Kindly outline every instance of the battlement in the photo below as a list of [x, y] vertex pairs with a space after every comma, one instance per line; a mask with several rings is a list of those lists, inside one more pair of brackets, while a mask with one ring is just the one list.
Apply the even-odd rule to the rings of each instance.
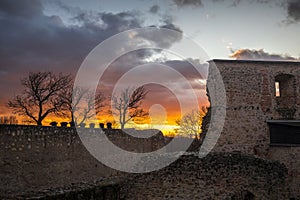
[[[18, 191], [27, 190], [37, 187], [40, 188], [47, 188], [51, 186], [63, 186], [69, 184], [78, 182], [95, 180], [104, 177], [120, 174], [121, 173], [103, 165], [94, 158], [86, 149], [82, 143], [77, 133], [75, 128], [59, 127], [31, 126], [19, 125], [0, 125], [0, 177], [1, 181], [0, 194], [12, 190]], [[149, 152], [159, 149], [165, 145], [163, 134], [159, 131], [155, 130], [147, 130], [141, 131], [135, 130], [136, 134], [146, 134], [158, 133], [150, 138], [136, 138], [129, 135], [118, 129], [104, 129], [104, 133], [101, 129], [82, 128], [88, 134], [101, 134], [120, 147], [128, 151], [141, 152]]]
[[[250, 174], [246, 173], [246, 178], [251, 177], [256, 170], [262, 170], [256, 164], [262, 160], [271, 160], [279, 161], [287, 166], [288, 172], [287, 181], [282, 179], [277, 180], [279, 184], [275, 187], [269, 180], [281, 176], [273, 175], [263, 175], [274, 172], [269, 164], [264, 165], [266, 169], [260, 174], [254, 174], [254, 179], [250, 181], [254, 185], [260, 181], [255, 178], [262, 176], [260, 189], [265, 190], [269, 185], [271, 189], [278, 188], [283, 191], [279, 195], [284, 194], [285, 198], [288, 192], [289, 198], [300, 199], [300, 145], [291, 145], [286, 143], [293, 143], [299, 137], [298, 120], [300, 120], [300, 62], [280, 61], [252, 61], [214, 60], [209, 64], [215, 64], [219, 70], [224, 82], [226, 94], [226, 114], [225, 123], [220, 137], [213, 150], [215, 152], [238, 152], [249, 157], [245, 160], [251, 162], [253, 156], [263, 159], [255, 161]], [[15, 192], [38, 187], [39, 189], [54, 186], [58, 187], [80, 182], [90, 182], [99, 178], [123, 174], [101, 164], [86, 150], [74, 128], [4, 125], [0, 125], [0, 173], [1, 187], [0, 193]], [[141, 152], [148, 152], [153, 151], [166, 145], [161, 131], [149, 138], [135, 138], [125, 133], [121, 130], [107, 129], [103, 132], [99, 129], [92, 128], [88, 129], [82, 128], [86, 133], [106, 136], [118, 146], [128, 151]], [[187, 174], [183, 177], [179, 177], [176, 184], [180, 184], [186, 178], [186, 188], [190, 188], [192, 176], [198, 177], [197, 171], [215, 169], [214, 160], [207, 158], [208, 165], [195, 159], [178, 163], [180, 174], [182, 165]], [[141, 196], [154, 195], [160, 188], [164, 188], [159, 196], [172, 187], [175, 180], [173, 175], [167, 178], [171, 187], [161, 187], [162, 179], [155, 176], [149, 175], [147, 180], [154, 180], [158, 182], [149, 190], [141, 192]], [[225, 177], [224, 185], [232, 176], [236, 167], [226, 162], [232, 158], [225, 155], [221, 163], [226, 163], [217, 170], [228, 167], [229, 178]], [[209, 171], [202, 180], [193, 186], [205, 185], [210, 181], [213, 173]], [[133, 186], [147, 189], [144, 177], [138, 181], [132, 179]], [[207, 82], [208, 88], [213, 88], [215, 83], [211, 67]], [[235, 185], [241, 185], [242, 181], [247, 179], [240, 179], [240, 175], [244, 173], [244, 164], [242, 170], [238, 172]], [[150, 134], [158, 130], [148, 130], [146, 131], [135, 131], [135, 134]], [[156, 172], [162, 177], [166, 176], [173, 168], [169, 170]], [[220, 185], [220, 181], [210, 182], [212, 186]], [[294, 137], [282, 142], [283, 133], [285, 138], [290, 136]], [[139, 191], [132, 188], [132, 192], [139, 196]], [[261, 194], [254, 194], [255, 188], [248, 193], [257, 196]], [[208, 195], [215, 195], [214, 191], [208, 191]], [[237, 156], [237, 161], [245, 158]], [[290, 126], [294, 126], [288, 129], [281, 126]], [[211, 94], [219, 91], [207, 91]], [[269, 132], [276, 129], [273, 135]], [[270, 198], [263, 195], [265, 200]], [[286, 171], [280, 168], [280, 172]], [[288, 184], [288, 190], [284, 187]], [[236, 195], [240, 197], [240, 192]]]
[[[64, 127], [37, 126], [27, 125], [0, 125], [0, 149], [4, 149], [6, 151], [26, 151], [39, 152], [41, 148], [62, 147], [74, 147], [81, 144], [80, 138], [77, 133], [76, 128]], [[155, 148], [161, 148], [164, 144], [164, 138], [161, 132], [157, 130], [153, 129], [145, 130], [137, 130], [131, 129], [130, 132], [134, 132], [135, 134], [146, 135], [155, 135], [148, 139], [146, 138], [139, 138], [131, 136], [119, 129], [107, 129], [93, 128], [80, 128], [86, 132], [92, 134], [104, 135], [112, 141], [121, 145], [121, 148], [125, 148], [125, 150], [132, 151], [143, 148], [144, 151], [151, 151]], [[150, 142], [148, 145], [147, 146], [147, 142]], [[151, 143], [152, 146], [149, 145]]]

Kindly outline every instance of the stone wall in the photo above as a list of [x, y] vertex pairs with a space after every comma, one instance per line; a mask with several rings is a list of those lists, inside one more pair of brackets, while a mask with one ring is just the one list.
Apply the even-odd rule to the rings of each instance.
[[103, 180], [92, 182], [87, 183], [83, 182], [70, 185], [67, 185], [63, 187], [50, 188], [42, 190], [36, 191], [38, 190], [28, 191], [28, 190], [18, 194], [6, 194], [0, 196], [1, 199], [12, 200], [18, 199], [37, 200], [37, 199], [42, 200], [101, 200], [120, 200], [120, 184], [124, 184], [124, 180], [114, 178], [114, 180], [110, 179], [111, 180]]
[[[226, 109], [226, 118], [222, 133], [213, 151], [222, 152], [229, 152], [236, 151], [269, 159], [281, 161], [289, 168], [289, 178], [293, 192], [292, 196], [300, 199], [300, 147], [293, 146], [285, 147], [275, 147], [270, 145], [270, 138], [267, 120], [281, 119], [285, 117], [281, 112], [284, 110], [295, 110], [292, 119], [300, 120], [300, 62], [250, 61], [222, 60], [214, 60], [211, 64], [215, 64], [220, 72], [225, 86], [227, 102]], [[275, 96], [275, 81], [280, 81], [281, 85], [280, 92], [284, 94], [280, 97]], [[215, 87], [211, 72], [207, 81], [208, 87]], [[210, 94], [216, 91], [209, 91]]]
[[[78, 183], [74, 185], [44, 190], [38, 192], [34, 191], [15, 196], [8, 197], [8, 199], [14, 199], [18, 198], [52, 200], [60, 199], [73, 200], [81, 199], [88, 200], [98, 199], [109, 200], [130, 200], [134, 199], [141, 200], [183, 199], [196, 200], [200, 199], [231, 200], [251, 200], [255, 199], [266, 200], [289, 200], [290, 193], [287, 182], [287, 171], [286, 167], [278, 162], [270, 161], [245, 155], [238, 153], [218, 153], [210, 154], [206, 157], [200, 159], [197, 154], [188, 153], [170, 165], [158, 171], [144, 174], [132, 174], [122, 178], [117, 178], [104, 180], [91, 183]], [[155, 163], [155, 156], [151, 159]], [[163, 155], [167, 157], [173, 155]]]
[[[0, 194], [14, 193], [26, 190], [30, 190], [47, 188], [55, 186], [62, 186], [83, 181], [88, 182], [104, 177], [118, 175], [122, 174], [103, 165], [90, 155], [82, 143], [74, 128], [50, 127], [27, 126], [7, 125], [0, 125]], [[125, 150], [139, 152], [147, 152], [152, 151], [164, 146], [164, 138], [161, 132], [150, 138], [134, 138], [126, 134], [119, 130], [111, 130], [104, 131], [109, 139]], [[99, 129], [84, 129], [91, 134], [102, 134]], [[143, 131], [137, 131], [138, 133], [143, 134]]]
[[[126, 176], [125, 184], [118, 182], [110, 186], [109, 184], [76, 190], [72, 192], [64, 191], [60, 194], [54, 193], [50, 199], [78, 199], [89, 191], [92, 196], [87, 195], [85, 199], [94, 199], [93, 194], [105, 200], [103, 191], [113, 191], [120, 186], [120, 198], [127, 199], [241, 199], [284, 199], [293, 198], [300, 199], [300, 147], [292, 146], [270, 146], [269, 130], [266, 120], [275, 119], [280, 119], [284, 116], [279, 111], [283, 109], [294, 109], [293, 118], [300, 119], [300, 62], [232, 61], [214, 60], [223, 78], [227, 95], [226, 119], [222, 133], [213, 152], [241, 152], [239, 153], [214, 153], [202, 159], [192, 156], [185, 156], [164, 169], [151, 173], [127, 177], [127, 175], [111, 169], [100, 163], [91, 156], [82, 144], [75, 130], [71, 128], [24, 126], [14, 126], [0, 125], [0, 195], [17, 195], [21, 192], [41, 190], [54, 187], [64, 187], [68, 185], [77, 185], [82, 182], [89, 183], [104, 177], [121, 177]], [[149, 139], [135, 139], [119, 130], [106, 130], [106, 134], [115, 144], [128, 151], [141, 152], [149, 152], [157, 149], [165, 145], [163, 135], [160, 133]], [[275, 81], [286, 80], [288, 85], [282, 92], [286, 92], [288, 98], [281, 98], [275, 97]], [[97, 129], [84, 129], [92, 134], [103, 134]], [[288, 167], [288, 171], [279, 163], [265, 160], [265, 159], [278, 160]], [[207, 84], [213, 86], [210, 72]], [[56, 192], [61, 190], [55, 188]]]
[[285, 200], [289, 199], [289, 192], [286, 180], [287, 170], [284, 165], [278, 162], [270, 161], [236, 153], [213, 153], [201, 159], [197, 155], [187, 155], [183, 156], [178, 160], [165, 168], [148, 174], [141, 174], [133, 178], [125, 185], [121, 187], [120, 195], [122, 199], [141, 199], [145, 200], [176, 199], [186, 199], [193, 200], [199, 199], [203, 200], [207, 199], [226, 200], [243, 200], [247, 199], [250, 200], [254, 199], [267, 200]]
[[285, 147], [271, 146], [269, 152], [269, 156], [268, 154], [269, 159], [276, 160], [280, 161], [280, 162], [285, 164], [288, 168], [288, 182], [290, 183], [291, 197], [295, 197], [296, 199], [300, 199], [300, 147]]

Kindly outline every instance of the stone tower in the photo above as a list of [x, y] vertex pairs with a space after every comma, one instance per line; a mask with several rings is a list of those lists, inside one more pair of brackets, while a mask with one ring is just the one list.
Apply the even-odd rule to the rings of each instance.
[[[300, 197], [300, 62], [284, 61], [256, 61], [234, 60], [212, 60], [209, 65], [216, 65], [222, 77], [226, 93], [226, 116], [224, 126], [222, 132], [213, 151], [226, 151], [224, 152], [236, 151], [268, 159], [277, 160], [283, 163], [288, 167], [289, 171], [291, 187], [291, 193], [298, 198]], [[210, 70], [207, 82], [208, 88], [212, 88], [215, 84]], [[208, 91], [211, 97], [215, 91]]]

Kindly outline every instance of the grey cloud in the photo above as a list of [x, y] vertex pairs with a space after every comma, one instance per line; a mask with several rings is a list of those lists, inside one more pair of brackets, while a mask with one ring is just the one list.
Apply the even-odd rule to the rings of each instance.
[[[205, 85], [199, 81], [203, 78], [190, 62], [199, 62], [198, 60], [194, 60], [190, 59], [189, 62], [186, 60], [170, 60], [162, 62], [155, 62], [151, 63], [143, 62], [134, 62], [135, 59], [129, 58], [137, 54], [129, 54], [121, 57], [112, 64], [104, 74], [100, 82], [101, 86], [105, 86], [106, 90], [106, 94], [112, 94], [113, 89], [119, 78], [121, 78], [127, 71], [132, 70], [134, 66], [145, 64], [150, 64], [150, 68], [144, 69], [143, 72], [145, 74], [153, 74], [153, 70], [157, 72], [156, 78], [162, 81], [162, 86], [164, 82], [168, 85], [169, 84], [173, 84], [178, 90], [178, 94], [186, 95], [187, 93], [186, 89], [191, 89], [184, 84], [188, 82], [191, 86], [198, 94], [201, 98], [206, 97]], [[174, 105], [174, 101], [177, 99], [169, 93], [167, 89], [157, 84], [151, 84], [146, 86], [150, 91], [145, 103], [151, 105], [155, 102], [160, 101], [165, 102], [168, 104]], [[160, 65], [164, 65], [169, 67], [175, 70], [185, 78], [179, 78], [173, 74], [165, 74], [160, 70]], [[145, 76], [135, 76], [134, 74], [134, 78], [127, 77], [125, 83], [129, 84], [138, 85], [145, 80]], [[127, 88], [126, 84], [123, 84], [117, 88], [122, 87]], [[119, 66], [123, 64], [123, 65], [127, 67], [123, 68]], [[203, 65], [204, 69], [207, 67]], [[190, 97], [185, 97], [188, 99]]]
[[215, 3], [224, 2], [229, 2], [230, 4], [230, 6], [235, 7], [237, 7], [240, 3], [244, 1], [245, 2], [247, 2], [251, 4], [255, 3], [260, 4], [264, 4], [272, 2], [272, 0], [231, 0], [229, 1], [225, 0], [227, 1], [223, 0], [211, 0]]
[[239, 5], [238, 4], [242, 1], [240, 0], [234, 0], [231, 5], [231, 6], [235, 7]]
[[74, 7], [74, 6], [67, 5], [60, 0], [51, 0], [53, 1], [48, 2], [50, 1], [45, 1], [43, 2], [48, 3], [52, 4], [51, 3], [56, 6], [60, 8], [68, 13], [75, 15], [79, 14], [84, 12], [84, 10], [78, 7]]
[[169, 48], [171, 45], [172, 44], [181, 40], [182, 39], [182, 35], [183, 31], [177, 26], [172, 23], [167, 23], [164, 25], [160, 26], [160, 28], [164, 28], [173, 30], [182, 34], [170, 34], [167, 36], [161, 37], [161, 39], [157, 41], [158, 38], [151, 38], [158, 43], [156, 44], [160, 44], [161, 47], [165, 48]]
[[42, 15], [42, 11], [43, 7], [40, 0], [24, 0], [20, 1], [16, 0], [1, 0], [0, 3], [0, 16], [10, 15], [19, 16], [17, 17], [31, 18], [35, 16]]
[[128, 27], [138, 28], [141, 27], [142, 21], [141, 21], [137, 18], [136, 13], [127, 12], [123, 12], [118, 14], [106, 13], [101, 14], [101, 18], [106, 25], [107, 25], [107, 29], [115, 29], [120, 32], [128, 29]]
[[[225, 2], [230, 2], [230, 6], [235, 7], [237, 7], [241, 2], [241, 0], [230, 0], [232, 1], [227, 1]], [[226, 1], [224, 0], [212, 0], [213, 3], [223, 3]]]
[[226, 2], [230, 2], [232, 7], [233, 5], [234, 7], [238, 6], [241, 2], [247, 2], [251, 4], [255, 3], [260, 4], [272, 4], [275, 6], [280, 6], [284, 8], [286, 12], [287, 16], [287, 19], [283, 20], [283, 23], [288, 24], [298, 23], [300, 20], [300, 0], [286, 0], [288, 1], [280, 0], [233, 0], [229, 1], [221, 0], [213, 0], [214, 3], [218, 3], [222, 2], [222, 3]]
[[[185, 60], [171, 60], [159, 62], [159, 61], [151, 63], [144, 61], [136, 59], [134, 59], [138, 53], [137, 52], [133, 53], [132, 52], [129, 54], [127, 54], [119, 58], [111, 64], [107, 70], [104, 74], [102, 80], [101, 78], [101, 83], [107, 86], [112, 87], [121, 76], [125, 73], [130, 70], [135, 66], [141, 65], [144, 64], [149, 64], [153, 65], [150, 70], [154, 70], [158, 68], [159, 70], [159, 66], [157, 66], [157, 64], [161, 64], [169, 67], [176, 70], [179, 73], [188, 80], [191, 81], [196, 80], [203, 79], [203, 77], [194, 67], [190, 62], [198, 62], [197, 66], [201, 66], [201, 65], [198, 60], [190, 60], [189, 62]], [[175, 82], [180, 80], [174, 80], [173, 81], [172, 76], [168, 77], [163, 76], [162, 79], [166, 79], [167, 82]], [[136, 81], [137, 82], [141, 81], [138, 79], [144, 79], [144, 77], [136, 77], [136, 79], [130, 81], [132, 82]], [[147, 75], [147, 71], [143, 71], [146, 73]], [[204, 64], [203, 67], [205, 67]], [[160, 74], [157, 75], [160, 76]], [[124, 67], [119, 67], [122, 66]]]
[[300, 0], [290, 0], [287, 4], [286, 8], [287, 10], [288, 18], [290, 22], [299, 22], [300, 20]]
[[52, 64], [54, 68], [76, 69], [86, 54], [96, 45], [110, 36], [124, 30], [140, 27], [139, 20], [135, 18], [133, 14], [127, 13], [119, 13], [115, 14], [107, 13], [102, 13], [101, 18], [105, 26], [101, 26], [96, 23], [89, 21], [83, 21], [82, 26], [65, 26], [59, 16], [51, 16], [39, 15], [30, 20], [26, 20], [17, 17], [11, 13], [7, 13], [0, 21], [0, 27], [1, 31], [0, 36], [1, 51], [0, 55], [3, 61], [1, 64], [4, 68], [11, 68], [12, 66], [16, 69], [21, 68], [25, 65], [34, 69], [40, 68], [42, 66]]
[[149, 12], [154, 14], [158, 13], [158, 12], [160, 8], [158, 5], [153, 5], [149, 10]]
[[[78, 25], [65, 25], [59, 15], [49, 16], [44, 15], [42, 1], [36, 0], [24, 0], [20, 1], [10, 0], [2, 0], [0, 4], [0, 55], [1, 61], [0, 66], [0, 70], [6, 73], [6, 77], [0, 79], [0, 90], [4, 91], [8, 85], [12, 88], [7, 94], [1, 93], [0, 99], [6, 96], [11, 96], [13, 91], [18, 89], [19, 79], [30, 71], [37, 71], [50, 70], [60, 72], [72, 73], [75, 74], [86, 55], [98, 44], [109, 37], [115, 34], [125, 30], [142, 27], [143, 23], [136, 12], [106, 13], [95, 13], [83, 12], [79, 9], [70, 9], [70, 12], [75, 13], [74, 20], [79, 21]], [[153, 42], [163, 42], [163, 46], [170, 47], [173, 43], [181, 38], [168, 38], [168, 40], [163, 40], [159, 38], [153, 38], [149, 37], [148, 40], [156, 40]], [[142, 59], [150, 55], [150, 53], [141, 51], [134, 56], [127, 58], [137, 60]], [[174, 29], [181, 30], [173, 24], [166, 24], [162, 26]], [[124, 63], [120, 63], [119, 67], [122, 68]], [[69, 10], [66, 6], [65, 10]]]
[[184, 60], [171, 60], [163, 63], [162, 64], [168, 65], [176, 70], [181, 74], [187, 79], [190, 80], [199, 79], [203, 79], [203, 78], [195, 68], [193, 65], [193, 62], [198, 62], [199, 66], [200, 64], [198, 60], [192, 60], [188, 61]]
[[262, 49], [258, 50], [252, 49], [241, 49], [234, 51], [232, 49], [232, 53], [229, 57], [234, 58], [238, 60], [298, 60], [295, 58], [287, 55], [273, 54], [266, 52]]
[[[170, 48], [173, 44], [181, 40], [183, 31], [177, 26], [173, 24], [173, 23], [169, 21], [165, 21], [164, 25], [158, 26], [150, 26], [159, 28], [166, 29], [174, 30], [174, 32], [169, 32], [166, 34], [167, 33], [163, 31], [159, 32], [154, 32], [150, 30], [141, 34], [137, 34], [136, 38], [137, 37], [139, 37], [143, 39], [151, 42], [155, 44], [155, 46], [156, 46], [162, 49], [166, 49]], [[155, 50], [155, 52], [159, 52], [162, 50]]]
[[173, 0], [173, 1], [178, 7], [191, 6], [202, 6], [203, 4], [202, 5], [202, 0]]

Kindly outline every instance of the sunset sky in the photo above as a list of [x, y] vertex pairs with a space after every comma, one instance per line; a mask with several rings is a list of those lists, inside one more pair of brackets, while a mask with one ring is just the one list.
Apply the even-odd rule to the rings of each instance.
[[[20, 0], [0, 0], [0, 115], [6, 115], [11, 113], [5, 106], [7, 100], [21, 91], [20, 78], [26, 76], [31, 71], [42, 71], [49, 70], [55, 72], [71, 73], [74, 77], [81, 64], [90, 51], [104, 40], [115, 34], [129, 29], [152, 26], [168, 28], [179, 31], [202, 47], [211, 59], [262, 59], [289, 60], [300, 59], [300, 0], [213, 0], [209, 1], [201, 0], [126, 0], [122, 1], [112, 0], [103, 1], [99, 0]], [[200, 104], [206, 102], [204, 77], [195, 76], [194, 70], [188, 62], [159, 51], [154, 52], [141, 51], [126, 55], [114, 61], [103, 80], [100, 87], [106, 92], [111, 90], [114, 82], [133, 66], [156, 61], [169, 66], [177, 70], [189, 80], [197, 93]], [[151, 92], [145, 101], [145, 107], [157, 104], [164, 106], [169, 118], [175, 119], [178, 113], [178, 104], [175, 97], [166, 89], [160, 86], [150, 85]], [[161, 38], [151, 38], [155, 42], [167, 49], [177, 44], [182, 38], [172, 38], [168, 40]], [[200, 59], [193, 49], [184, 49], [190, 55], [189, 59], [194, 62]], [[172, 80], [179, 88], [182, 86], [180, 81]], [[181, 89], [182, 95], [184, 95], [184, 88]]]

